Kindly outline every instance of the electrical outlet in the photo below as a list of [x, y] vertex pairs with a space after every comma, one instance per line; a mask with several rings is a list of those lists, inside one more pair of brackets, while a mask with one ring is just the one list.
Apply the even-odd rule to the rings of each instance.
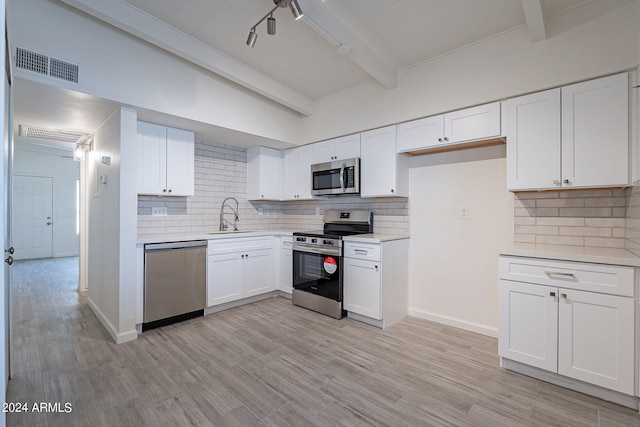
[[167, 216], [167, 207], [152, 207], [152, 216]]
[[469, 218], [469, 210], [467, 207], [463, 207], [459, 209], [459, 219], [462, 220], [468, 220]]

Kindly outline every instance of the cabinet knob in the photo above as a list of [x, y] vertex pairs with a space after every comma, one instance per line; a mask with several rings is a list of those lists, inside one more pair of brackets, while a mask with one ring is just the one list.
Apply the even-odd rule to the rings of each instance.
[[554, 185], [558, 186], [560, 185], [560, 181], [558, 180], [554, 180], [553, 183]]
[[448, 142], [449, 140], [448, 136], [447, 138], [446, 136], [444, 139], [445, 142]]
[[378, 271], [379, 267], [378, 265], [375, 265], [375, 270]]
[[12, 265], [14, 260], [12, 256], [10, 256], [12, 255], [8, 256], [5, 260], [6, 263], [11, 266]]
[[242, 253], [241, 258], [244, 259], [245, 257], [244, 253], [243, 255]]
[[394, 193], [394, 189], [391, 189], [391, 193]]
[[550, 292], [550, 296], [553, 297], [557, 296], [556, 295], [556, 292]]
[[171, 193], [172, 193], [172, 189], [169, 189], [168, 192]]
[[246, 254], [245, 257], [248, 258], [249, 256], [249, 254]]
[[561, 293], [560, 296], [562, 299], [566, 299], [567, 298], [567, 294], [565, 293]]
[[443, 142], [443, 138], [438, 138], [439, 143], [440, 142]]
[[563, 182], [565, 184], [569, 184], [571, 183], [569, 179], [564, 179]]
[[167, 191], [167, 189], [163, 189], [163, 193], [166, 193]]

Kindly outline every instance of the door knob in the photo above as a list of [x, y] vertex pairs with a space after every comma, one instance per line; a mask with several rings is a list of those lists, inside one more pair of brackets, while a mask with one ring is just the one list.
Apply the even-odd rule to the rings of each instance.
[[51, 222], [47, 222], [46, 225], [51, 225], [52, 223]]
[[14, 247], [11, 246], [9, 249], [5, 249], [5, 251], [3, 252], [7, 253], [12, 254], [10, 255], [14, 254], [15, 251]]
[[10, 254], [10, 256], [8, 256], [5, 260], [6, 263], [11, 266], [13, 263], [13, 258]]

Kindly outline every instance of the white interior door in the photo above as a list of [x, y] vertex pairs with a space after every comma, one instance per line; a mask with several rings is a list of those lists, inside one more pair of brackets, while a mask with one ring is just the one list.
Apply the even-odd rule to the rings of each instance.
[[15, 251], [14, 259], [26, 259], [47, 258], [52, 256], [52, 232], [53, 228], [52, 213], [52, 177], [16, 175], [13, 179], [13, 210], [12, 214], [13, 228], [13, 239]]

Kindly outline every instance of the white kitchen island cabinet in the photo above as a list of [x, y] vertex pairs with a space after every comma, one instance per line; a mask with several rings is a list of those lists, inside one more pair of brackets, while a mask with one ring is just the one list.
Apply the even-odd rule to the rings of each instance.
[[138, 128], [137, 188], [138, 194], [170, 196], [192, 196], [194, 192], [195, 146], [193, 132], [185, 130], [172, 128], [152, 123], [138, 121]]
[[257, 296], [274, 290], [274, 259], [273, 237], [253, 237], [210, 240], [208, 244], [207, 269], [207, 308], [245, 298]]
[[630, 185], [629, 159], [629, 76], [624, 73], [506, 100], [507, 167], [507, 186], [510, 191], [570, 188], [619, 187]]
[[351, 159], [360, 157], [360, 149], [361, 137], [360, 133], [354, 134], [322, 141], [312, 144], [314, 154], [313, 163], [322, 163], [337, 160]]
[[398, 239], [376, 243], [367, 243], [360, 241], [344, 241], [344, 300], [343, 307], [348, 313], [348, 317], [379, 327], [385, 328], [407, 316], [408, 306], [408, 239]]
[[419, 151], [435, 147], [456, 144], [465, 142], [496, 138], [501, 137], [501, 110], [500, 101], [492, 103], [416, 120], [399, 124], [397, 128], [397, 148], [399, 153], [407, 153]]
[[635, 396], [635, 318], [634, 313], [635, 275], [633, 267], [505, 256], [499, 258], [499, 354], [504, 365], [509, 368], [508, 360], [517, 362], [630, 396]]
[[409, 189], [409, 158], [404, 155], [397, 154], [396, 141], [396, 125], [386, 127], [361, 133], [361, 197], [408, 197]]

